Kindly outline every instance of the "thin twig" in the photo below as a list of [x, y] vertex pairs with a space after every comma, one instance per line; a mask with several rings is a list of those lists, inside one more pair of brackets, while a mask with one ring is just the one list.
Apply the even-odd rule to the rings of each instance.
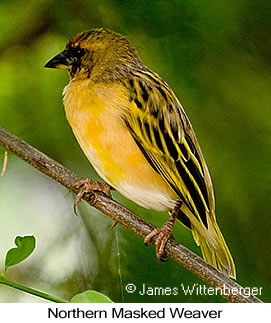
[[[221, 295], [229, 302], [258, 303], [262, 302], [261, 300], [252, 295], [248, 296], [245, 292], [243, 287], [227, 277], [215, 268], [206, 262], [201, 258], [180, 244], [172, 237], [166, 244], [166, 251], [168, 256], [190, 271], [202, 280], [214, 288], [222, 291]], [[8, 132], [0, 128], [0, 144], [27, 162], [40, 171], [58, 182], [67, 188], [72, 192], [78, 194], [78, 188], [73, 187], [77, 182], [82, 179], [60, 164]], [[143, 239], [155, 228], [143, 219], [115, 201], [107, 197], [102, 192], [94, 192], [90, 194], [84, 195], [83, 199], [91, 205], [127, 228]]]
[[6, 150], [4, 153], [4, 157], [2, 171], [0, 175], [1, 178], [4, 174], [6, 170], [8, 158], [8, 154]]
[[29, 294], [34, 295], [43, 299], [45, 299], [52, 302], [59, 303], [68, 303], [68, 301], [58, 298], [42, 292], [38, 290], [22, 285], [6, 279], [6, 278], [1, 275], [0, 278], [0, 284], [2, 284], [22, 291]]

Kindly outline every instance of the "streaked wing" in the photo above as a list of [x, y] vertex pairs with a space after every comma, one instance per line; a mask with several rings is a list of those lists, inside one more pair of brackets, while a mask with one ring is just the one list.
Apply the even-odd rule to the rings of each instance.
[[[127, 112], [124, 119], [132, 135], [140, 149], [154, 169], [159, 173], [176, 193], [182, 202], [185, 203], [197, 220], [207, 228], [207, 218], [210, 208], [213, 210], [214, 204], [213, 189], [209, 173], [197, 140], [191, 125], [181, 105], [170, 88], [159, 76], [148, 70], [145, 70], [138, 75], [134, 74], [132, 78], [124, 84], [129, 89], [131, 105], [131, 111]], [[191, 228], [190, 220], [183, 213], [179, 218], [187, 227]]]

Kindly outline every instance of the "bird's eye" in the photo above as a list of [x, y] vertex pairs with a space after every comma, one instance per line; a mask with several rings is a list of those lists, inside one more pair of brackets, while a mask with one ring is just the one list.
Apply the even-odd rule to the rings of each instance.
[[79, 47], [70, 47], [68, 50], [68, 55], [72, 57], [74, 59], [78, 60], [84, 55], [85, 51], [85, 50]]
[[84, 52], [85, 52], [85, 50], [79, 47], [75, 49], [75, 51], [76, 55], [74, 56], [79, 57], [83, 56]]

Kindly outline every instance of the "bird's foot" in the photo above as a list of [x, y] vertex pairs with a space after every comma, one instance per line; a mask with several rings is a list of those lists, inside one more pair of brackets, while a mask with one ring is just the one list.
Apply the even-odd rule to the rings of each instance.
[[165, 246], [169, 238], [171, 237], [172, 229], [168, 224], [167, 222], [160, 228], [156, 228], [149, 234], [145, 237], [144, 242], [145, 244], [149, 244], [151, 242], [152, 238], [156, 237], [155, 243], [156, 253], [157, 258], [162, 261], [166, 261], [167, 260], [167, 256], [165, 250]]
[[85, 193], [86, 194], [92, 193], [94, 191], [100, 191], [104, 193], [107, 197], [112, 198], [111, 194], [111, 190], [113, 190], [113, 188], [108, 184], [104, 182], [105, 183], [103, 183], [89, 179], [84, 179], [77, 182], [74, 186], [74, 188], [80, 189], [76, 196], [74, 204], [74, 211], [77, 216], [77, 207]]
[[167, 255], [165, 249], [166, 244], [169, 239], [172, 235], [172, 233], [175, 221], [177, 217], [182, 204], [178, 202], [173, 210], [171, 215], [166, 223], [160, 228], [156, 228], [150, 233], [145, 237], [144, 242], [145, 244], [149, 244], [151, 242], [152, 238], [156, 237], [155, 241], [156, 255], [158, 259], [162, 261], [166, 261], [167, 259]]

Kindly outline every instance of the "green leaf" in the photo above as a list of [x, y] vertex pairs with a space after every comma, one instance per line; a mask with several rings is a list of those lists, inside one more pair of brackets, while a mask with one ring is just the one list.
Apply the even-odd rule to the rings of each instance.
[[21, 262], [27, 258], [29, 256], [30, 256], [34, 249], [36, 244], [35, 237], [33, 236], [26, 236], [22, 237], [18, 235], [15, 239], [15, 244], [17, 247], [9, 250], [6, 255], [5, 264], [5, 271], [6, 271], [8, 267], [15, 265]]
[[113, 303], [113, 301], [109, 298], [103, 294], [93, 290], [88, 290], [84, 292], [76, 295], [71, 298], [70, 302], [73, 303]]

